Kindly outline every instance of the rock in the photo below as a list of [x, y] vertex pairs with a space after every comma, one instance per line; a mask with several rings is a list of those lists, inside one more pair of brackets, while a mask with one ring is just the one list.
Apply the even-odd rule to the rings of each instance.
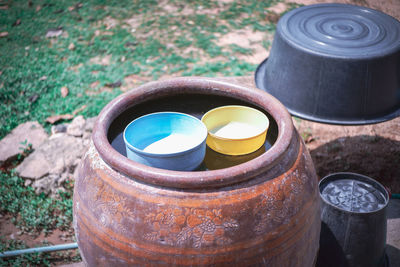
[[38, 194], [42, 193], [46, 194], [46, 195], [50, 193], [54, 187], [55, 184], [57, 179], [57, 175], [50, 175], [46, 177], [45, 178], [34, 181], [33, 185], [31, 186], [35, 189], [35, 193]]
[[47, 175], [53, 175], [60, 176], [65, 171], [74, 170], [76, 166], [76, 159], [81, 158], [85, 150], [82, 139], [71, 136], [64, 133], [60, 133], [53, 135], [47, 140], [30, 155], [24, 159], [24, 161], [16, 168], [17, 174], [24, 178], [37, 180]]
[[[14, 129], [4, 138], [0, 142], [0, 166], [2, 166], [6, 163], [14, 159], [30, 144], [32, 145], [32, 149], [36, 149], [40, 145], [47, 139], [48, 135], [40, 124], [36, 121], [32, 121], [21, 124]], [[26, 142], [26, 145], [20, 144]]]
[[92, 131], [97, 118], [98, 117], [90, 117], [92, 118], [87, 118], [86, 121], [85, 128], [84, 126], [85, 132], [89, 132], [91, 133]]
[[82, 137], [85, 143], [85, 146], [87, 146], [89, 141], [90, 141], [90, 139], [92, 135], [92, 133], [90, 132], [84, 132], [83, 136]]
[[21, 177], [26, 179], [25, 186], [32, 186], [37, 194], [44, 193], [54, 197], [58, 197], [57, 191], [65, 191], [64, 185], [65, 181], [75, 178], [81, 159], [85, 152], [90, 139], [92, 130], [96, 120], [96, 117], [85, 119], [81, 116], [77, 116], [70, 124], [66, 123], [52, 126], [52, 135], [23, 160], [21, 164], [16, 169], [16, 173]]
[[26, 158], [24, 160], [16, 169], [18, 175], [24, 178], [35, 179], [35, 180], [41, 178], [49, 173], [49, 171], [51, 168], [51, 163], [48, 162], [44, 154], [36, 151], [30, 155]]
[[53, 125], [51, 128], [51, 132], [52, 134], [61, 133], [65, 133], [67, 130], [67, 126], [69, 125], [65, 124], [59, 124], [57, 125]]
[[79, 137], [83, 135], [84, 130], [85, 126], [85, 120], [83, 116], [82, 115], [78, 115], [80, 116], [75, 117], [71, 123], [67, 126], [67, 134], [73, 136]]
[[26, 179], [24, 185], [26, 187], [32, 184], [32, 181], [30, 179]]

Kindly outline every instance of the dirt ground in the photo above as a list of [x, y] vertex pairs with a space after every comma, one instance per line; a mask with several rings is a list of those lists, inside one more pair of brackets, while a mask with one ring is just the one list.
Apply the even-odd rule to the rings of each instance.
[[393, 193], [400, 193], [400, 159], [400, 117], [393, 120], [375, 125], [357, 126], [341, 126], [327, 125], [301, 120], [303, 121], [294, 120], [294, 123], [300, 134], [305, 138], [307, 146], [311, 154], [317, 173], [321, 178], [333, 172], [353, 172], [363, 174], [375, 179], [383, 184]]
[[379, 10], [396, 18], [400, 20], [400, 1], [398, 0], [382, 0], [378, 1], [374, 0], [333, 0], [331, 1], [327, 0], [286, 0], [287, 3], [291, 2], [294, 3], [302, 4], [307, 5], [321, 3], [338, 3], [351, 4], [355, 5], [368, 7], [374, 9]]

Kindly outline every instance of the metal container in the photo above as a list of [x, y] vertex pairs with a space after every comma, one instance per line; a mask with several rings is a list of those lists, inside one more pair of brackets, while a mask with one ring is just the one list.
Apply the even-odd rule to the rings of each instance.
[[385, 253], [386, 241], [386, 226], [387, 222], [386, 213], [386, 208], [389, 201], [389, 197], [388, 193], [384, 187], [376, 181], [366, 176], [354, 173], [348, 173], [344, 172], [329, 175], [323, 178], [319, 184], [319, 188], [322, 200], [322, 207], [321, 218], [322, 222], [321, 233], [321, 244], [318, 262], [318, 266], [330, 266], [369, 267], [388, 266], [387, 258]]
[[266, 91], [276, 97], [286, 106], [292, 115], [309, 120], [326, 123], [337, 124], [367, 124], [376, 123], [395, 118], [400, 115], [400, 22], [386, 14], [369, 8], [344, 4], [317, 4], [297, 8], [285, 14], [278, 23], [269, 58], [260, 64], [255, 74], [257, 87]]
[[[290, 115], [276, 99], [263, 91], [212, 79], [188, 77], [145, 84], [114, 99], [100, 113], [94, 128], [91, 144], [79, 167], [74, 190], [74, 229], [83, 261], [89, 266], [297, 266], [311, 266], [315, 263], [319, 244], [320, 224], [320, 203], [317, 178], [311, 158], [300, 136], [294, 128]], [[195, 171], [174, 171], [150, 167], [133, 161], [124, 156], [125, 152], [121, 134], [124, 128], [134, 117], [153, 112], [172, 110], [200, 117], [209, 110], [222, 105], [247, 105], [262, 111], [268, 116], [270, 123], [267, 139], [271, 144], [265, 152], [255, 158], [237, 165], [216, 170], [199, 169]]]

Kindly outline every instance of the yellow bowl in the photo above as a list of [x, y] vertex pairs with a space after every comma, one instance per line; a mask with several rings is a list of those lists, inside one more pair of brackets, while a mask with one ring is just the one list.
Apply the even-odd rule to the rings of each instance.
[[209, 111], [202, 117], [202, 121], [206, 126], [208, 130], [208, 134], [206, 143], [213, 150], [223, 154], [232, 155], [242, 155], [251, 153], [259, 149], [264, 144], [269, 124], [269, 118], [263, 113], [256, 109], [244, 106], [232, 105], [215, 108]]

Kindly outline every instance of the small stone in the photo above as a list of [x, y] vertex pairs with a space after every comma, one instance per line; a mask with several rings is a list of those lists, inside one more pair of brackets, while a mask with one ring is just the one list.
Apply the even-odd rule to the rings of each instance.
[[90, 140], [92, 133], [90, 132], [85, 131], [82, 137], [83, 140], [84, 138], [84, 142], [85, 142], [89, 140]]
[[79, 168], [76, 168], [71, 178], [73, 178], [73, 180], [77, 180], [79, 175]]
[[68, 180], [69, 176], [67, 173], [63, 173], [56, 181], [57, 186], [60, 186], [58, 187], [62, 186], [63, 183], [67, 180]]
[[53, 174], [42, 179], [40, 179], [36, 181], [32, 184], [32, 186], [35, 190], [36, 195], [37, 194], [39, 194], [43, 193], [47, 195], [53, 190], [50, 189], [54, 188], [55, 180], [56, 180]]
[[72, 122], [68, 125], [67, 130], [67, 134], [72, 136], [81, 137], [83, 134], [84, 129], [85, 125], [85, 120], [82, 115], [78, 115], [80, 116], [75, 117]]
[[0, 166], [9, 161], [13, 160], [31, 143], [32, 149], [36, 149], [40, 145], [48, 138], [48, 135], [43, 128], [38, 122], [34, 121], [30, 121], [22, 124], [13, 129], [10, 134], [9, 134], [0, 141]]
[[26, 187], [32, 184], [32, 181], [30, 179], [26, 179], [24, 185]]
[[92, 118], [88, 118], [86, 119], [85, 130], [87, 132], [92, 132], [94, 126], [96, 121], [97, 117], [90, 117]]
[[57, 133], [66, 133], [67, 129], [67, 124], [59, 124], [57, 125], [53, 125], [51, 128], [51, 132], [53, 135]]

